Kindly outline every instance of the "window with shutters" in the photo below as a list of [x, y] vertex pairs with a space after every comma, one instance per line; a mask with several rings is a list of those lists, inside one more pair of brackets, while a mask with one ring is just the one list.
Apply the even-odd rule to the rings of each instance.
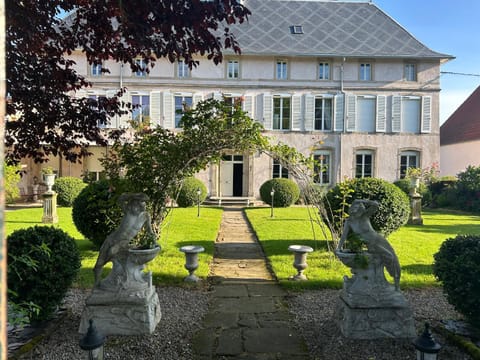
[[287, 74], [288, 69], [287, 65], [287, 61], [283, 60], [277, 60], [276, 65], [276, 79], [281, 80], [286, 80], [288, 77], [288, 72]]
[[273, 161], [272, 174], [272, 178], [288, 178], [288, 170], [286, 167], [282, 166], [281, 162], [277, 159], [274, 159]]
[[96, 63], [92, 63], [90, 69], [91, 76], [101, 76], [102, 74], [102, 63], [100, 62], [94, 62]]
[[[97, 110], [98, 108], [99, 102], [104, 101], [105, 101], [106, 97], [105, 95], [92, 94], [88, 96], [89, 101], [88, 102], [88, 106], [93, 109]], [[106, 128], [108, 124], [105, 122], [101, 120], [97, 120], [97, 127], [102, 128]]]
[[190, 70], [187, 63], [183, 60], [179, 60], [177, 64], [177, 76], [180, 78], [186, 78], [190, 76]]
[[175, 119], [175, 128], [180, 128], [182, 127], [181, 120], [184, 112], [188, 109], [192, 107], [193, 103], [193, 99], [191, 95], [187, 96], [181, 95], [175, 95], [174, 99]]
[[360, 64], [359, 73], [359, 80], [364, 81], [371, 81], [372, 79], [372, 64], [368, 63], [362, 63]]
[[407, 133], [420, 133], [421, 109], [421, 99], [418, 97], [402, 97], [401, 104], [401, 131]]
[[313, 178], [314, 183], [322, 185], [329, 185], [331, 181], [331, 155], [330, 151], [324, 150], [315, 151], [313, 156], [315, 161], [314, 170], [314, 180]]
[[135, 62], [138, 67], [137, 71], [135, 72], [135, 76], [138, 77], [146, 77], [147, 75], [147, 70], [146, 72], [147, 67], [146, 62], [142, 59], [136, 59]]
[[238, 95], [224, 95], [223, 98], [224, 103], [229, 107], [230, 107], [230, 114], [234, 115], [233, 114], [237, 108], [241, 109], [242, 107], [242, 97]]
[[404, 67], [404, 77], [405, 81], [410, 81], [414, 82], [417, 81], [417, 75], [416, 64], [411, 63], [407, 63]]
[[321, 80], [329, 80], [331, 76], [330, 75], [330, 64], [327, 62], [321, 62], [319, 63], [318, 72], [318, 79]]
[[150, 95], [132, 95], [132, 120], [138, 123], [143, 123], [148, 124], [150, 121]]
[[239, 77], [239, 61], [237, 60], [228, 60], [227, 65], [227, 78], [230, 79], [238, 79]]
[[358, 178], [373, 177], [374, 165], [374, 155], [373, 151], [369, 150], [357, 150], [355, 154], [355, 177]]
[[376, 126], [376, 97], [372, 96], [357, 96], [357, 100], [356, 109], [357, 112], [356, 117], [356, 131], [363, 132], [375, 132]]
[[402, 151], [400, 157], [400, 177], [401, 179], [405, 178], [408, 169], [411, 168], [418, 168], [419, 166], [419, 153], [416, 151]]
[[291, 98], [289, 97], [274, 96], [273, 101], [273, 130], [290, 130], [291, 112]]
[[314, 130], [332, 131], [333, 107], [333, 98], [317, 97], [315, 99], [315, 107]]

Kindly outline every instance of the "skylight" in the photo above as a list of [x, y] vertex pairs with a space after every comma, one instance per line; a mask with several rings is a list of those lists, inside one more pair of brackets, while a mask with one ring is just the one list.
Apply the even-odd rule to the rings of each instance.
[[292, 25], [291, 27], [290, 25], [290, 30], [291, 34], [301, 34], [305, 33], [303, 31], [303, 26], [301, 25]]

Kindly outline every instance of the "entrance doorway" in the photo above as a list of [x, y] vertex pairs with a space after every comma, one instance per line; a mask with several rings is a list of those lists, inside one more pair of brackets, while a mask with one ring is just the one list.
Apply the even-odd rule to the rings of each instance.
[[243, 155], [223, 155], [222, 160], [220, 166], [220, 187], [222, 196], [237, 196], [239, 197], [243, 195]]

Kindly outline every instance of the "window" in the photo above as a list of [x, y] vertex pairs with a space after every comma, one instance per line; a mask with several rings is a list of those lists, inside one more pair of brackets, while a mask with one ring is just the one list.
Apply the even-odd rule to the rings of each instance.
[[282, 60], [278, 60], [276, 64], [276, 79], [283, 80], [287, 79], [287, 62]]
[[175, 128], [181, 128], [181, 119], [185, 110], [191, 107], [192, 107], [193, 101], [193, 100], [192, 96], [175, 95]]
[[228, 95], [224, 95], [223, 98], [224, 103], [230, 107], [231, 107], [231, 114], [233, 114], [235, 110], [235, 109], [238, 105], [241, 109], [242, 99], [242, 97], [229, 94]]
[[418, 97], [402, 97], [401, 108], [401, 116], [402, 118], [401, 122], [402, 126], [402, 132], [411, 133], [420, 133], [421, 109], [421, 99]]
[[273, 162], [273, 167], [272, 178], [288, 178], [288, 169], [282, 166], [282, 165], [278, 159], [274, 159]]
[[371, 64], [367, 63], [361, 63], [360, 66], [360, 70], [359, 79], [363, 81], [371, 81], [372, 79], [372, 68]]
[[415, 64], [405, 64], [405, 70], [404, 68], [405, 74], [404, 74], [406, 82], [407, 81], [417, 81], [416, 66]]
[[[102, 95], [89, 95], [88, 98], [92, 101], [89, 101], [89, 106], [93, 109], [97, 109], [98, 111], [98, 103], [105, 100], [106, 97]], [[97, 126], [100, 128], [105, 128], [107, 125], [108, 124], [104, 121], [100, 119], [98, 120], [97, 121]]]
[[146, 77], [147, 74], [146, 69], [146, 64], [144, 60], [142, 59], [138, 59], [134, 62], [136, 62], [136, 65], [140, 68], [135, 72], [135, 76], [140, 77]]
[[356, 111], [356, 131], [363, 132], [375, 132], [376, 128], [376, 96], [357, 96]]
[[230, 79], [238, 79], [239, 77], [239, 61], [237, 60], [229, 60], [227, 63], [227, 78]]
[[149, 123], [150, 119], [150, 107], [149, 105], [150, 99], [148, 95], [132, 95], [132, 120], [139, 123]]
[[179, 60], [181, 61], [178, 61], [178, 65], [177, 74], [179, 78], [185, 78], [190, 76], [189, 68], [187, 63], [183, 60]]
[[325, 62], [320, 62], [319, 65], [318, 71], [319, 71], [318, 75], [318, 79], [323, 80], [329, 80], [330, 78], [330, 68], [329, 63]]
[[301, 25], [292, 25], [291, 27], [290, 25], [290, 30], [291, 34], [301, 34], [305, 33], [303, 31], [303, 26]]
[[418, 168], [419, 166], [419, 153], [415, 151], [405, 151], [401, 153], [400, 160], [400, 177], [401, 179], [405, 178], [408, 169], [411, 168]]
[[329, 98], [317, 97], [315, 100], [315, 115], [314, 130], [321, 130], [328, 131], [332, 130], [333, 106], [333, 99]]
[[94, 76], [101, 76], [102, 74], [102, 63], [94, 63], [92, 64], [91, 65], [91, 75]]
[[364, 150], [362, 151], [357, 151], [355, 157], [356, 160], [355, 165], [355, 178], [373, 177], [373, 155], [372, 151]]
[[290, 97], [283, 97], [277, 96], [273, 98], [273, 130], [290, 130], [291, 106], [291, 101]]
[[314, 183], [320, 184], [322, 185], [326, 185], [330, 184], [331, 178], [331, 156], [329, 151], [316, 151], [314, 154], [315, 165], [314, 170]]

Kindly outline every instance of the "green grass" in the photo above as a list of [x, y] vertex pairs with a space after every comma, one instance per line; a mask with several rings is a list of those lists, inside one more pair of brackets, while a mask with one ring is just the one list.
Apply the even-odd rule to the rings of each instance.
[[[200, 245], [205, 248], [205, 252], [199, 255], [199, 267], [195, 272], [199, 277], [206, 278], [209, 271], [209, 264], [213, 258], [214, 242], [220, 226], [222, 210], [215, 208], [202, 208], [200, 217], [197, 217], [197, 208], [175, 208], [164, 221], [160, 243], [162, 250], [155, 260], [148, 264], [146, 271], [152, 271], [154, 283], [158, 285], [183, 285], [183, 278], [189, 273], [184, 269], [185, 255], [178, 250], [181, 246], [189, 244]], [[74, 286], [84, 288], [93, 287], [93, 267], [98, 256], [98, 252], [92, 243], [84, 238], [77, 230], [71, 218], [71, 208], [57, 208], [59, 223], [52, 226], [60, 228], [74, 238], [80, 250], [82, 265]], [[41, 222], [43, 212], [43, 208], [29, 208], [9, 211], [5, 213], [5, 231], [7, 236], [17, 229], [25, 228], [37, 225], [49, 226]], [[104, 270], [104, 276], [108, 273], [112, 266], [108, 263]]]
[[[292, 289], [329, 287], [339, 289], [342, 285], [344, 275], [351, 275], [349, 269], [339, 262], [328, 250], [328, 245], [318, 225], [313, 226], [317, 235], [313, 236], [312, 225], [307, 208], [300, 207], [276, 208], [272, 219], [270, 215], [270, 209], [262, 208], [247, 209], [246, 212], [281, 284]], [[423, 212], [424, 226], [407, 225], [390, 235], [389, 239], [398, 255], [402, 269], [401, 288], [439, 286], [432, 273], [433, 254], [437, 252], [442, 242], [461, 233], [480, 234], [480, 217], [459, 212], [435, 210], [431, 210]], [[308, 267], [305, 272], [310, 280], [306, 282], [298, 282], [288, 281], [289, 277], [295, 274], [293, 266], [293, 254], [288, 250], [288, 246], [294, 244], [307, 245], [313, 247], [315, 251], [307, 256]]]

